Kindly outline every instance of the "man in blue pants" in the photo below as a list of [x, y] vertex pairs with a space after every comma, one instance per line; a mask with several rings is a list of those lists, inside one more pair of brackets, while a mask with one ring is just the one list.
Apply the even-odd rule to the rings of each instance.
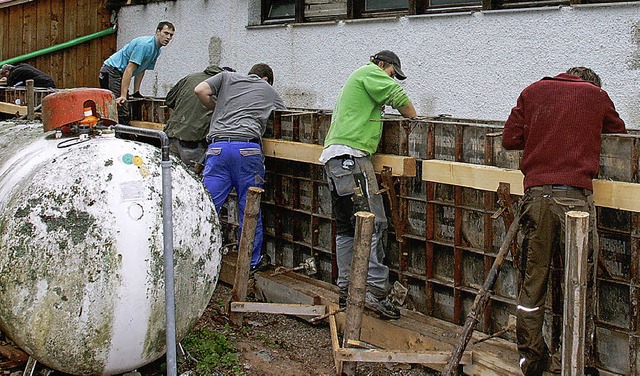
[[[266, 64], [255, 64], [247, 75], [233, 72], [222, 72], [202, 82], [195, 87], [194, 92], [207, 108], [214, 110], [207, 139], [209, 145], [206, 153], [203, 180], [211, 195], [218, 213], [226, 200], [232, 188], [236, 189], [239, 207], [239, 235], [242, 230], [247, 191], [251, 187], [263, 187], [265, 171], [261, 146], [261, 138], [265, 131], [268, 118], [274, 109], [286, 109], [283, 100], [273, 88], [273, 70]], [[261, 213], [258, 218], [251, 264], [252, 272], [262, 266], [262, 257], [261, 252], [263, 237]]]

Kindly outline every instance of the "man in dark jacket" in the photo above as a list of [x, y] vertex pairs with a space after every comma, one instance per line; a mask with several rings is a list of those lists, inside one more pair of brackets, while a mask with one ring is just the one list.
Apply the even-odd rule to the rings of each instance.
[[588, 265], [589, 275], [587, 306], [587, 365], [592, 357], [593, 310], [594, 262], [597, 258], [597, 248], [594, 241], [595, 223], [595, 210], [592, 198], [592, 180], [598, 175], [602, 133], [626, 133], [625, 124], [620, 118], [606, 91], [602, 90], [600, 78], [590, 68], [576, 67], [554, 77], [546, 77], [524, 89], [505, 124], [502, 141], [504, 148], [512, 150], [524, 150], [519, 169], [524, 173], [525, 192], [520, 209], [520, 224], [523, 237], [520, 265], [521, 288], [518, 297], [516, 334], [521, 368], [525, 376], [539, 376], [544, 372], [559, 373], [561, 362], [559, 349], [552, 349], [551, 355], [542, 334], [548, 280], [551, 261], [556, 253], [563, 258], [565, 245], [564, 224], [565, 213], [572, 210], [590, 212], [590, 228]]
[[166, 95], [166, 105], [173, 110], [172, 114], [167, 123], [164, 130], [170, 139], [170, 152], [177, 156], [188, 166], [196, 171], [201, 170], [204, 154], [208, 146], [206, 138], [211, 120], [212, 111], [205, 107], [195, 94], [194, 89], [201, 82], [225, 70], [234, 71], [230, 68], [221, 68], [216, 65], [210, 65], [202, 72], [190, 74], [179, 80]]
[[16, 66], [8, 64], [3, 65], [0, 71], [0, 76], [6, 78], [7, 86], [25, 86], [27, 80], [31, 79], [34, 80], [34, 86], [42, 88], [56, 88], [54, 81], [51, 76], [26, 63], [23, 63]]

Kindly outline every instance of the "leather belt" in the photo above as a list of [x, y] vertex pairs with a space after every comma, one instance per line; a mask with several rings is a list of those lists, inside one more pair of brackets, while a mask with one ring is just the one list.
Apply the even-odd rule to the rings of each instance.
[[592, 195], [592, 191], [583, 188], [571, 186], [563, 185], [545, 185], [539, 186], [531, 187], [525, 190], [525, 193], [535, 197], [579, 197], [584, 197]]
[[260, 138], [252, 138], [232, 137], [214, 137], [212, 141], [213, 143], [220, 142], [242, 142], [255, 143], [260, 144]]

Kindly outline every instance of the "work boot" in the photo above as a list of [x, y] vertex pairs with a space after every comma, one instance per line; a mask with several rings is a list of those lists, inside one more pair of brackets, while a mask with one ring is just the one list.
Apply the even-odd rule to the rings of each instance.
[[387, 298], [379, 299], [374, 296], [371, 292], [367, 291], [365, 295], [365, 307], [377, 313], [381, 318], [388, 319], [400, 319], [400, 312], [398, 308]]
[[346, 308], [347, 304], [347, 295], [345, 295], [341, 294], [340, 296], [339, 294], [339, 308], [341, 309]]
[[598, 370], [594, 367], [585, 367], [584, 374], [586, 376], [599, 376], [600, 374]]
[[[548, 358], [532, 361], [526, 359], [521, 357], [519, 362], [522, 373], [526, 376], [543, 376], [547, 368], [548, 362]], [[553, 375], [553, 373], [550, 374]]]

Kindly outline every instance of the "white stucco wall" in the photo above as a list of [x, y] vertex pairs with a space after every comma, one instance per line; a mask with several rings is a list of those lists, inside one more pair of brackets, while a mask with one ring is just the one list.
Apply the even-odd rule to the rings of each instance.
[[598, 73], [622, 117], [630, 128], [640, 128], [640, 2], [612, 4], [414, 16], [386, 19], [345, 21], [316, 24], [247, 28], [251, 7], [255, 10], [256, 0], [181, 0], [140, 6], [124, 6], [119, 12], [118, 49], [136, 36], [153, 34], [158, 20], [170, 20], [177, 28], [174, 39], [163, 51], [154, 71], [147, 71], [142, 88], [143, 94], [163, 96], [176, 81], [186, 74], [204, 69], [211, 62], [234, 67], [245, 73], [254, 63], [265, 62], [273, 67], [275, 74], [275, 87], [290, 107], [331, 109], [342, 84], [351, 71], [368, 61], [369, 56], [382, 49], [391, 49], [400, 56], [407, 79], [403, 84], [421, 115], [449, 114], [459, 117], [505, 120], [523, 87], [547, 75], [555, 75], [572, 66], [589, 66]]

